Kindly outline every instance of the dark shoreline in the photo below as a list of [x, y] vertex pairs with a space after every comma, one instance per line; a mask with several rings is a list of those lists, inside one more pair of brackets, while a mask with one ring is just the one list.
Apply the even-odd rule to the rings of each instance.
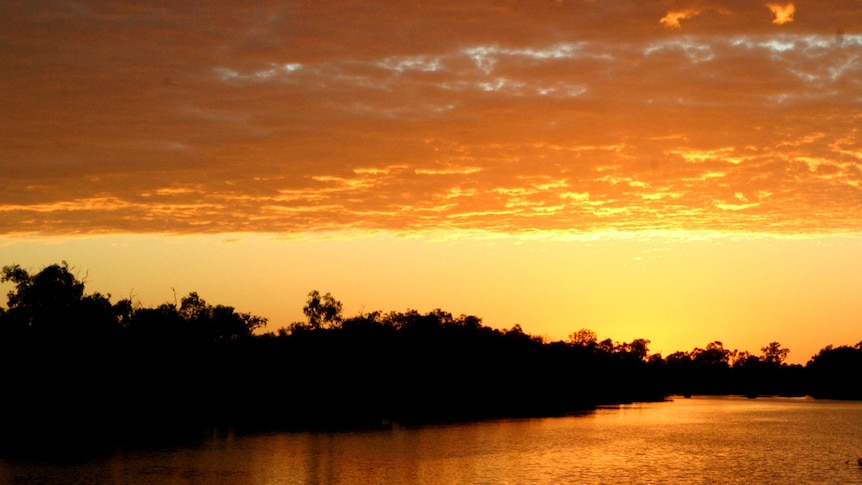
[[630, 342], [598, 341], [588, 329], [575, 332], [568, 341], [549, 342], [524, 332], [518, 324], [507, 331], [485, 326], [478, 317], [437, 311], [374, 312], [343, 319], [340, 303], [328, 294], [310, 293], [305, 312], [309, 320], [272, 333], [255, 333], [267, 320], [223, 305], [210, 305], [193, 292], [177, 303], [151, 308], [137, 307], [126, 299], [113, 304], [108, 296], [86, 293], [66, 264], [50, 266], [33, 276], [16, 266], [3, 267], [2, 279], [16, 283], [7, 308], [0, 311], [0, 452], [30, 449], [35, 452], [72, 447], [94, 448], [195, 439], [213, 429], [232, 429], [242, 432], [289, 430], [343, 430], [380, 427], [381, 423], [417, 424], [563, 415], [616, 403], [658, 401], [673, 395], [777, 395], [840, 399], [862, 399], [862, 388], [847, 377], [862, 374], [862, 345], [824, 348], [804, 366], [783, 363], [788, 351], [775, 341], [763, 348], [761, 356], [726, 349], [717, 341], [691, 351], [649, 355], [646, 338]]

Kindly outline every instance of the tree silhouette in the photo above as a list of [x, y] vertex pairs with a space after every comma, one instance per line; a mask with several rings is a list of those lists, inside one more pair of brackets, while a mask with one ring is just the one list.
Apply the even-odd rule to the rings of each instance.
[[636, 339], [629, 343], [622, 343], [615, 346], [615, 352], [626, 355], [637, 360], [646, 360], [648, 353], [648, 347], [650, 340], [640, 338]]
[[721, 341], [714, 341], [706, 345], [708, 346], [704, 349], [697, 348], [692, 351], [692, 357], [693, 361], [704, 365], [711, 366], [729, 367], [729, 362], [732, 352], [725, 349]]
[[322, 296], [316, 289], [308, 293], [306, 303], [303, 308], [303, 312], [307, 317], [309, 326], [313, 329], [324, 328], [334, 328], [339, 326], [342, 321], [342, 303], [334, 298], [329, 292]]
[[83, 296], [84, 284], [73, 275], [68, 264], [65, 261], [61, 264], [50, 265], [33, 276], [18, 265], [4, 266], [0, 275], [0, 281], [13, 283], [16, 287], [7, 294], [10, 315], [24, 326], [36, 328], [53, 327], [79, 310]]
[[853, 346], [844, 345], [835, 347], [829, 345], [819, 351], [806, 365], [809, 381], [808, 389], [816, 397], [844, 399], [862, 399], [862, 389], [855, 378], [862, 373], [862, 341]]
[[220, 341], [250, 337], [256, 329], [263, 327], [268, 322], [265, 318], [245, 313], [237, 313], [233, 307], [222, 305], [211, 306], [195, 292], [191, 292], [187, 296], [182, 298], [178, 313], [185, 321], [197, 338], [207, 342]]
[[4, 266], [0, 272], [0, 281], [13, 283], [15, 288], [7, 294], [9, 308], [2, 317], [5, 330], [39, 335], [44, 338], [67, 339], [78, 341], [100, 342], [116, 337], [120, 327], [120, 317], [126, 310], [123, 305], [116, 306], [111, 303], [110, 296], [98, 293], [84, 294], [84, 282], [73, 273], [71, 267], [65, 262], [48, 266], [33, 275], [18, 265]]
[[783, 364], [789, 354], [790, 350], [786, 348], [782, 348], [780, 343], [774, 341], [761, 348], [763, 362], [772, 365], [779, 366]]
[[0, 308], [0, 368], [5, 398], [0, 400], [0, 446], [18, 447], [25, 440], [37, 447], [65, 437], [113, 440], [140, 437], [185, 437], [219, 425], [244, 430], [373, 428], [391, 422], [417, 423], [509, 417], [558, 415], [606, 404], [667, 398], [671, 394], [813, 395], [817, 397], [862, 398], [862, 392], [849, 376], [862, 373], [862, 342], [854, 346], [826, 347], [804, 367], [785, 363], [789, 350], [774, 341], [761, 349], [762, 357], [728, 349], [718, 340], [691, 351], [649, 355], [647, 338], [620, 344], [609, 338], [598, 342], [594, 332], [582, 328], [561, 342], [527, 334], [519, 324], [506, 331], [483, 325], [479, 316], [454, 315], [439, 308], [423, 314], [415, 310], [364, 313], [344, 319], [341, 303], [329, 293], [309, 292], [303, 311], [308, 320], [276, 333], [254, 334], [267, 320], [223, 304], [211, 305], [195, 291], [174, 302], [147, 308], [126, 298], [112, 305], [109, 295], [85, 293], [84, 284], [65, 261], [32, 273], [16, 265], [2, 267], [0, 280], [13, 283], [6, 308]]
[[597, 344], [597, 336], [595, 332], [591, 330], [587, 329], [581, 329], [569, 335], [569, 342], [574, 345], [590, 348], [594, 348]]

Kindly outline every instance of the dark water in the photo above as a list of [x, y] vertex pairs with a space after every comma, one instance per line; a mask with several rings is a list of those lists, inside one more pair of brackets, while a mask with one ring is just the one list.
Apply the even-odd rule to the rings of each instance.
[[560, 484], [622, 484], [627, 483], [744, 484], [862, 484], [862, 468], [855, 463], [862, 454], [862, 403], [791, 399], [695, 398], [601, 409], [591, 414], [571, 417], [504, 421], [355, 433], [287, 433], [213, 439], [201, 446], [154, 451], [117, 453], [82, 463], [28, 463], [0, 461], [0, 483], [202, 484]]

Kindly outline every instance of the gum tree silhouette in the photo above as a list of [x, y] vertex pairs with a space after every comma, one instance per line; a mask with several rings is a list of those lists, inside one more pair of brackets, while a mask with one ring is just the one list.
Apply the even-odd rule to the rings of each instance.
[[184, 298], [180, 307], [168, 303], [155, 308], [137, 308], [127, 299], [112, 305], [110, 295], [86, 294], [84, 283], [64, 261], [32, 274], [18, 265], [2, 267], [0, 280], [14, 284], [7, 296], [7, 308], [0, 312], [0, 376], [4, 383], [5, 398], [0, 401], [0, 419], [5, 433], [0, 442], [19, 448], [30, 446], [41, 447], [66, 440], [84, 444], [90, 441], [107, 441], [134, 434], [176, 434], [199, 428], [224, 413], [222, 402], [231, 402], [231, 385], [245, 369], [224, 343], [251, 339], [254, 330], [266, 324], [265, 318], [237, 312], [231, 306], [210, 306], [194, 292]]
[[157, 442], [201, 436], [203, 430], [226, 426], [239, 431], [287, 429], [346, 429], [384, 426], [394, 422], [413, 424], [508, 417], [563, 415], [603, 404], [663, 399], [672, 394], [814, 395], [818, 397], [862, 398], [851, 376], [862, 372], [862, 345], [824, 348], [805, 367], [785, 364], [789, 350], [774, 341], [762, 348], [760, 356], [725, 348], [719, 340], [688, 352], [650, 355], [647, 338], [619, 343], [609, 338], [599, 341], [594, 331], [582, 328], [564, 341], [549, 341], [526, 333], [518, 324], [507, 330], [485, 326], [478, 316], [452, 314], [443, 310], [364, 313], [345, 319], [341, 303], [329, 293], [309, 292], [303, 311], [308, 319], [271, 333], [260, 333], [267, 319], [223, 305], [211, 305], [195, 291], [175, 302], [146, 308], [127, 299], [112, 303], [109, 295], [86, 294], [84, 282], [65, 261], [33, 273], [15, 265], [3, 267], [0, 279], [13, 284], [6, 308], [0, 308], [0, 377], [4, 385], [4, 399], [0, 399], [0, 449], [44, 448], [51, 444], [77, 448], [89, 444]]
[[769, 365], [780, 366], [784, 363], [790, 351], [789, 349], [783, 348], [779, 342], [771, 342], [761, 349], [763, 362]]
[[597, 346], [598, 342], [596, 333], [588, 329], [581, 329], [569, 336], [569, 343], [578, 346], [586, 348], [593, 349]]
[[178, 312], [180, 317], [188, 323], [194, 333], [207, 342], [213, 342], [246, 338], [251, 337], [254, 331], [265, 326], [267, 322], [265, 318], [245, 313], [237, 313], [233, 307], [221, 305], [212, 306], [208, 304], [195, 292], [191, 292], [188, 296], [182, 298]]
[[862, 374], [862, 341], [852, 346], [842, 346], [834, 347], [830, 345], [820, 350], [805, 366], [808, 373], [810, 393], [816, 397], [838, 399], [852, 399], [857, 400], [862, 399], [862, 387], [859, 386], [857, 377]]
[[84, 283], [75, 276], [67, 262], [52, 265], [33, 275], [18, 265], [4, 267], [0, 273], [0, 281], [14, 283], [14, 289], [7, 294], [8, 309], [4, 317], [6, 326], [41, 334], [46, 338], [59, 336], [63, 338], [76, 337], [80, 332], [89, 333], [88, 337], [101, 336], [111, 331], [116, 321], [116, 310], [110, 302], [110, 295], [104, 296], [98, 293], [84, 296]]
[[342, 321], [342, 303], [334, 298], [329, 292], [322, 296], [317, 290], [312, 290], [307, 296], [306, 304], [303, 308], [303, 312], [306, 316], [308, 320], [308, 324], [311, 329], [328, 328], [335, 328], [339, 326]]

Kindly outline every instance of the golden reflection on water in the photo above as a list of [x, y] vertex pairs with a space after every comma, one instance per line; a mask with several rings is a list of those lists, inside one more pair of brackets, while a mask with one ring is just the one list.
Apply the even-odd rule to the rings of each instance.
[[634, 404], [600, 409], [586, 415], [558, 418], [513, 420], [348, 433], [282, 433], [240, 437], [218, 436], [203, 446], [146, 452], [127, 452], [80, 464], [21, 464], [0, 461], [0, 483], [219, 484], [253, 485], [264, 484], [316, 485], [331, 484], [519, 484], [576, 483], [581, 484], [666, 483], [823, 483], [862, 484], [862, 469], [854, 461], [862, 452], [862, 403], [787, 399], [695, 398], [663, 403]]

